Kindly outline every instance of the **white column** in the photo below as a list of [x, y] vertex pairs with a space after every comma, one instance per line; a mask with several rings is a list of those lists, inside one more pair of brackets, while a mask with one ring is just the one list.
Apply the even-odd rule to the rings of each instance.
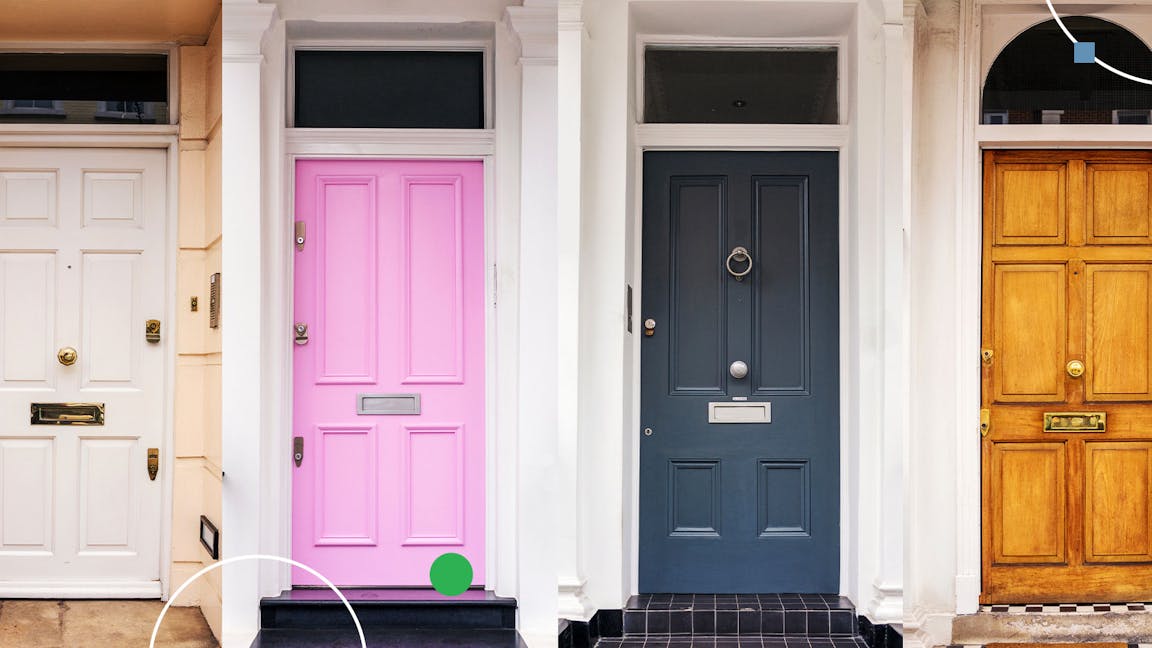
[[573, 342], [562, 338], [557, 319], [562, 303], [572, 300], [568, 294], [573, 287], [563, 285], [559, 260], [560, 231], [557, 221], [557, 99], [556, 8], [553, 0], [543, 0], [507, 9], [507, 22], [520, 40], [521, 98], [520, 283], [518, 449], [518, 600], [520, 633], [531, 648], [555, 645], [557, 633], [557, 568], [573, 550], [567, 546], [576, 534], [560, 497], [568, 470], [560, 460], [561, 441], [572, 422], [561, 418], [562, 405], [561, 386], [569, 380], [566, 364], [575, 349], [559, 350]]
[[[276, 7], [249, 1], [227, 1], [223, 3], [222, 75], [223, 81], [222, 275], [221, 279], [223, 490], [222, 558], [260, 552], [261, 439], [264, 426], [262, 388], [264, 381], [261, 347], [263, 320], [262, 260], [265, 243], [261, 225], [261, 40], [271, 21]], [[223, 643], [226, 648], [249, 645], [258, 629], [259, 565], [251, 561], [223, 568]]]

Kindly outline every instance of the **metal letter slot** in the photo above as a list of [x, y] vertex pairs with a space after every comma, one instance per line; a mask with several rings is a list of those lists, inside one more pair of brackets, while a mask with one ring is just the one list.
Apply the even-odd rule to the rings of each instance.
[[148, 343], [159, 343], [161, 339], [161, 321], [154, 319], [146, 320], [145, 333], [145, 338]]
[[362, 415], [417, 415], [421, 413], [421, 395], [416, 393], [410, 394], [357, 394], [357, 414]]
[[105, 409], [105, 403], [31, 403], [31, 425], [89, 425], [100, 426], [104, 425]]
[[148, 448], [147, 453], [147, 470], [150, 480], [155, 481], [158, 471], [158, 461], [159, 453], [158, 448]]
[[1059, 412], [1057, 413], [1044, 413], [1044, 431], [1061, 432], [1106, 432], [1106, 412]]
[[771, 423], [771, 402], [751, 402], [744, 401], [740, 402], [708, 402], [708, 422], [724, 424], [751, 423]]

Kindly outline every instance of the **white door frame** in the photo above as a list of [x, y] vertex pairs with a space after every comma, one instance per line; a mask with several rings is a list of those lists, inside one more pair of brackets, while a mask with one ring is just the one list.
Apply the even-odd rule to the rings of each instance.
[[[499, 428], [497, 405], [498, 350], [496, 331], [498, 312], [496, 296], [497, 230], [496, 214], [495, 131], [490, 129], [464, 130], [459, 131], [410, 129], [286, 129], [283, 201], [286, 223], [280, 224], [289, 237], [279, 244], [292, 246], [296, 171], [296, 161], [321, 159], [364, 160], [428, 160], [481, 161], [484, 166], [485, 368], [485, 557], [486, 590], [494, 590], [497, 577], [495, 535], [497, 516], [496, 432]], [[289, 255], [281, 271], [288, 287], [287, 317], [280, 318], [284, 331], [291, 330], [293, 323], [294, 269], [295, 255]], [[293, 363], [288, 361], [280, 379], [290, 394], [286, 430], [293, 430]], [[294, 472], [287, 471], [289, 529], [293, 508], [291, 488]], [[291, 541], [289, 535], [287, 555], [291, 555]], [[284, 589], [292, 587], [290, 579]]]
[[[165, 238], [164, 317], [167, 322], [166, 347], [164, 351], [163, 428], [161, 435], [161, 511], [159, 549], [160, 598], [167, 601], [170, 591], [169, 576], [172, 554], [174, 451], [174, 411], [177, 326], [176, 307], [176, 274], [178, 245], [179, 153], [179, 127], [174, 125], [64, 125], [0, 124], [0, 148], [72, 148], [163, 149], [166, 155]], [[95, 588], [90, 592], [79, 592], [74, 588], [63, 591], [37, 589], [33, 595], [40, 597], [86, 597], [152, 598], [156, 596], [155, 590], [135, 590], [111, 584], [108, 588]], [[171, 110], [179, 110], [173, 102]]]
[[[1106, 149], [1152, 149], [1152, 127], [1124, 125], [980, 125], [981, 99], [985, 73], [982, 57], [983, 23], [991, 18], [983, 13], [984, 8], [1006, 4], [1005, 0], [980, 0], [962, 4], [960, 20], [961, 74], [961, 155], [958, 165], [960, 185], [956, 215], [957, 267], [950, 284], [938, 289], [953, 292], [961, 322], [977, 323], [959, 327], [952, 384], [956, 397], [954, 419], [958, 424], [955, 451], [957, 465], [956, 516], [956, 614], [973, 614], [979, 610], [979, 595], [982, 589], [981, 552], [981, 461], [978, 428], [981, 388], [979, 372], [974, 370], [980, 350], [981, 292], [983, 217], [983, 149], [1046, 149], [1075, 148]], [[1152, 29], [1138, 30], [1125, 24], [1125, 19], [1137, 15], [1137, 0], [1123, 0], [1093, 14], [1124, 26], [1147, 42], [1152, 41]], [[1041, 0], [1032, 12], [1013, 11], [1011, 20], [1026, 22], [1028, 27], [1052, 19], [1045, 4]], [[999, 53], [1019, 32], [1005, 36], [994, 47]], [[1116, 5], [1130, 4], [1131, 12], [1116, 12]], [[1152, 19], [1152, 8], [1144, 8], [1142, 18]], [[1091, 0], [1087, 3], [1077, 0], [1077, 4], [1102, 4]], [[1053, 2], [1059, 13], [1060, 3]]]

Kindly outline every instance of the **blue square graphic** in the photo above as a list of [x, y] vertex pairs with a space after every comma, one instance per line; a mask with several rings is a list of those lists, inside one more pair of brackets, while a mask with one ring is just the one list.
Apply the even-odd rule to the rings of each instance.
[[1074, 62], [1078, 64], [1084, 63], [1091, 64], [1095, 62], [1095, 42], [1076, 42], [1074, 45]]

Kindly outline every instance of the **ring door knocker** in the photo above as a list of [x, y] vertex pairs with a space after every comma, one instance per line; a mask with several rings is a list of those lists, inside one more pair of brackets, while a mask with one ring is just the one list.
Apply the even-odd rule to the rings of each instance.
[[[751, 272], [753, 261], [747, 249], [742, 246], [736, 246], [728, 256], [725, 264], [728, 272], [732, 276], [738, 281], [740, 281]], [[738, 264], [743, 263], [748, 263], [742, 271], [738, 271], [733, 268], [734, 261]]]

